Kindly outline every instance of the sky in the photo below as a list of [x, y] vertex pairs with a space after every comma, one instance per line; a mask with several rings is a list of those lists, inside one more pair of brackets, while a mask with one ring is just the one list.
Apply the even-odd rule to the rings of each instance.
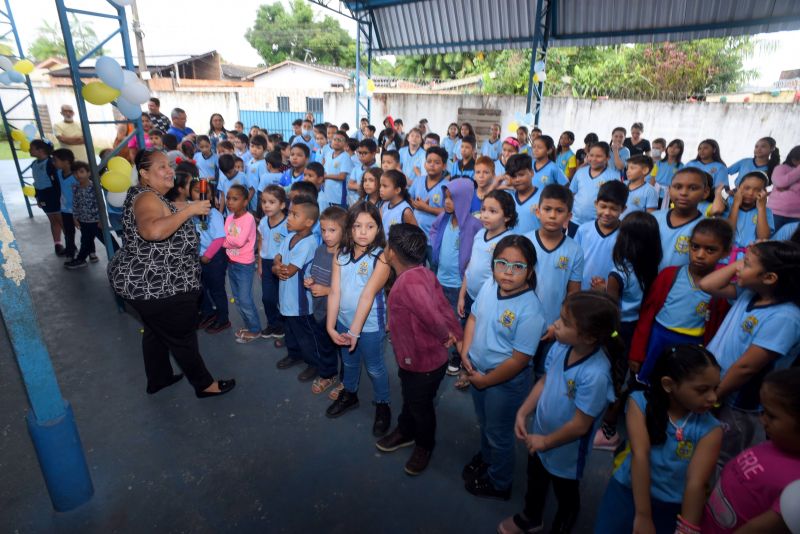
[[[272, 0], [137, 0], [143, 33], [146, 56], [196, 54], [217, 50], [228, 63], [255, 66], [264, 62], [243, 36], [253, 23], [258, 6]], [[800, 68], [800, 59], [796, 56], [800, 47], [800, 31], [759, 35], [762, 39], [775, 41], [775, 50], [758, 52], [746, 61], [746, 67], [758, 69], [760, 75], [751, 85], [759, 87], [771, 87], [783, 70]], [[45, 19], [51, 23], [57, 21], [54, 0], [10, 0], [12, 10], [25, 50], [36, 37], [37, 30]], [[108, 11], [107, 2], [103, 0], [66, 0], [67, 6], [79, 9]], [[330, 14], [338, 19], [343, 27], [355, 36], [355, 23], [318, 6], [311, 6], [316, 12]], [[96, 18], [93, 27], [101, 39], [114, 29], [110, 22]], [[112, 55], [122, 55], [118, 37], [106, 46]]]

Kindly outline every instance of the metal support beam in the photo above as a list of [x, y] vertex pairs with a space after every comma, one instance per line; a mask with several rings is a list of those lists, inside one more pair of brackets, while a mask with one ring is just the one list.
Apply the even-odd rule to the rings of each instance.
[[[371, 18], [368, 13], [363, 13], [357, 18], [356, 53], [356, 73], [354, 81], [355, 87], [355, 124], [359, 126], [361, 117], [364, 116], [369, 120], [371, 119], [371, 96], [366, 95], [362, 95], [360, 88], [361, 76], [363, 72], [368, 80], [371, 79], [373, 50], [374, 28]], [[366, 52], [366, 62], [363, 61], [364, 49]]]
[[[20, 156], [11, 137], [12, 127], [9, 121], [26, 122], [34, 121], [40, 138], [44, 138], [44, 133], [32, 85], [29, 76], [25, 76], [24, 88], [25, 94], [9, 108], [0, 96], [0, 114], [11, 150], [21, 188], [25, 186], [27, 181], [32, 181], [32, 176], [29, 172], [32, 165], [23, 166], [20, 162]], [[4, 36], [13, 34], [18, 60], [26, 59], [10, 6], [9, 0], [4, 0], [5, 9], [0, 11], [0, 25], [8, 25], [9, 29]], [[33, 119], [11, 116], [12, 111], [25, 101], [29, 101], [34, 115]], [[29, 218], [33, 216], [30, 199], [24, 196], [27, 211]], [[6, 94], [17, 89], [8, 88], [1, 92]], [[24, 160], [29, 156], [22, 156]]]
[[[67, 7], [64, 0], [55, 0], [64, 40], [71, 77], [77, 105], [77, 109], [94, 185], [100, 214], [100, 219], [107, 255], [110, 260], [114, 253], [113, 241], [111, 236], [105, 197], [100, 182], [99, 170], [101, 166], [97, 164], [91, 130], [86, 104], [81, 94], [83, 85], [81, 78], [87, 76], [80, 73], [80, 66], [91, 53], [78, 60], [76, 54], [68, 14], [73, 13], [96, 17], [111, 19], [117, 21], [118, 27], [112, 31], [110, 35], [99, 42], [104, 44], [117, 35], [121, 37], [124, 57], [124, 68], [135, 72], [126, 14], [124, 7], [108, 2], [116, 14], [82, 10]], [[134, 132], [139, 147], [145, 147], [141, 119], [137, 117], [136, 121], [124, 121], [134, 123]], [[117, 153], [125, 145], [121, 143], [112, 149], [112, 155]], [[109, 121], [97, 121], [106, 125]]]
[[552, 12], [553, 0], [537, 0], [536, 9], [533, 22], [534, 26], [534, 33], [528, 82], [528, 89], [526, 99], [526, 113], [534, 112], [534, 125], [539, 126], [541, 107], [543, 96], [544, 83], [540, 81], [534, 83], [534, 66], [539, 61], [546, 62], [546, 55], [549, 44], [550, 32], [550, 16]]

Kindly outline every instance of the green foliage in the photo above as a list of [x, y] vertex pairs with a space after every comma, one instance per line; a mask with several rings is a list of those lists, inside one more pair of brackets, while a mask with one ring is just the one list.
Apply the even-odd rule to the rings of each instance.
[[355, 40], [341, 27], [336, 19], [326, 15], [321, 20], [315, 16], [309, 4], [303, 0], [293, 0], [290, 12], [285, 9], [281, 2], [260, 6], [253, 26], [246, 31], [245, 36], [247, 40], [258, 52], [268, 65], [273, 65], [288, 59], [303, 61], [309, 56], [322, 65], [333, 65], [352, 68], [355, 64]]
[[[45, 21], [38, 29], [38, 35], [29, 48], [28, 55], [36, 61], [42, 61], [50, 57], [66, 57], [66, 50], [60, 26]], [[81, 21], [74, 14], [70, 14], [70, 27], [72, 31], [73, 42], [77, 56], [81, 57], [94, 48], [99, 42], [96, 34], [89, 22]], [[105, 54], [104, 50], [100, 49], [94, 55], [95, 57]]]

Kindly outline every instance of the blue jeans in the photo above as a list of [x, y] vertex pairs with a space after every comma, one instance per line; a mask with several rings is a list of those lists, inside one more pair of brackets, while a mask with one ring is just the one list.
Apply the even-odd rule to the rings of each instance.
[[278, 307], [279, 300], [278, 297], [278, 289], [279, 279], [272, 272], [273, 260], [262, 258], [262, 272], [261, 277], [262, 297], [261, 297], [268, 326], [277, 327], [283, 327], [284, 319], [280, 313]]
[[229, 262], [228, 273], [231, 290], [234, 297], [236, 305], [248, 331], [252, 333], [260, 333], [261, 329], [259, 317], [252, 295], [252, 287], [255, 270], [255, 263], [245, 264], [233, 262]]
[[[354, 351], [350, 352], [348, 347], [341, 347], [340, 352], [343, 362], [344, 372], [343, 385], [350, 393], [357, 393], [359, 386], [361, 371], [361, 365], [363, 361], [373, 386], [374, 399], [375, 403], [390, 403], [388, 375], [384, 360], [384, 351], [385, 331], [377, 332], [362, 332]], [[337, 322], [337, 331], [343, 333], [347, 331], [347, 327]]]
[[228, 299], [225, 287], [225, 277], [229, 261], [224, 248], [220, 248], [208, 264], [202, 264], [201, 278], [203, 287], [201, 302], [201, 310], [203, 317], [207, 317], [216, 316], [216, 323], [221, 324], [227, 323], [229, 319], [228, 310]]
[[471, 387], [473, 401], [481, 432], [481, 454], [485, 462], [489, 463], [488, 476], [494, 487], [500, 490], [510, 488], [513, 480], [514, 452], [515, 443], [514, 426], [517, 411], [530, 391], [532, 370], [526, 367], [516, 376], [505, 382], [482, 389]]
[[[634, 520], [635, 510], [632, 489], [622, 484], [612, 477], [609, 482], [601, 502], [595, 523], [595, 534], [601, 534], [623, 532], [631, 532]], [[657, 534], [671, 534], [675, 531], [676, 519], [681, 510], [681, 504], [663, 502], [651, 497], [651, 514]]]

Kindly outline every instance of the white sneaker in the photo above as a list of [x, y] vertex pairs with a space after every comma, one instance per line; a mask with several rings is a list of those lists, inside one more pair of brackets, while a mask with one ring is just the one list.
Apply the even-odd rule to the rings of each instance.
[[95, 254], [90, 254], [89, 257], [89, 261], [92, 263], [97, 263], [99, 260], [98, 256]]

